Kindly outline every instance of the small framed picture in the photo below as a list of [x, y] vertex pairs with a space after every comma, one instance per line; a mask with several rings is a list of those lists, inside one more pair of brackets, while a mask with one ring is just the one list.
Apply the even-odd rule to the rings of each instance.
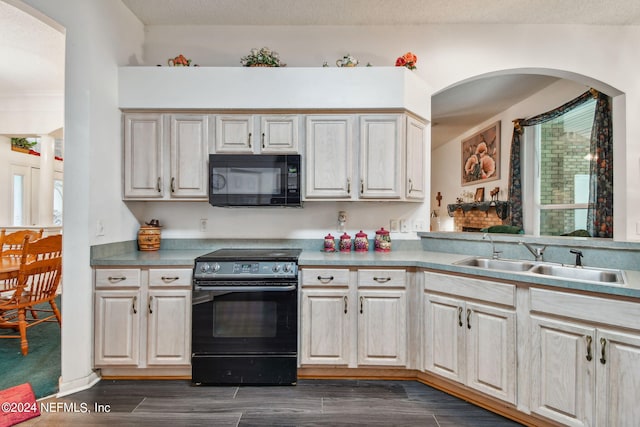
[[483, 202], [484, 200], [484, 187], [480, 187], [476, 189], [476, 190], [474, 198], [474, 202]]

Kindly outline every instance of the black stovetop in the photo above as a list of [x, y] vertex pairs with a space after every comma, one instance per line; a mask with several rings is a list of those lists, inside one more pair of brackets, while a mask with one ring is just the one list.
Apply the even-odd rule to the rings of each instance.
[[302, 249], [296, 249], [288, 248], [284, 249], [278, 248], [223, 248], [201, 256], [196, 260], [205, 261], [217, 261], [221, 260], [234, 261], [250, 260], [257, 261], [281, 260], [284, 261], [297, 261]]

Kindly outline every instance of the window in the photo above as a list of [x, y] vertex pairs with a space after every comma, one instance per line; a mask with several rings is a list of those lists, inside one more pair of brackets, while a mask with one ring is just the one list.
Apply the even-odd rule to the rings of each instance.
[[554, 119], [527, 129], [526, 146], [533, 146], [534, 173], [530, 174], [533, 184], [533, 207], [527, 211], [532, 213], [532, 225], [537, 235], [560, 235], [579, 230], [587, 230], [587, 212], [589, 196], [590, 140], [595, 112], [596, 100], [592, 99]]

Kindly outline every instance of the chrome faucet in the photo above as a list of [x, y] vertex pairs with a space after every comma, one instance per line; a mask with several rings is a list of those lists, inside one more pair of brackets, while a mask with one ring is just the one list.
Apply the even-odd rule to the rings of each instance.
[[483, 240], [489, 239], [491, 243], [492, 249], [492, 258], [494, 259], [498, 259], [500, 254], [503, 251], [497, 251], [495, 247], [495, 244], [492, 238], [489, 233], [484, 233], [483, 238]]
[[523, 241], [520, 241], [519, 244], [523, 245], [530, 251], [532, 255], [534, 255], [536, 261], [543, 261], [543, 255], [545, 250], [547, 246], [546, 245], [542, 247], [536, 247], [529, 244]]

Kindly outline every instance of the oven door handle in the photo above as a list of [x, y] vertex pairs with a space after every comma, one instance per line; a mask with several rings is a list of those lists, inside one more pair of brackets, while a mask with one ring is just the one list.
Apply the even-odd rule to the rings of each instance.
[[194, 288], [195, 291], [213, 291], [236, 292], [282, 292], [295, 290], [298, 285], [294, 284], [289, 286], [274, 287], [266, 286], [210, 286], [212, 287], [195, 285]]

